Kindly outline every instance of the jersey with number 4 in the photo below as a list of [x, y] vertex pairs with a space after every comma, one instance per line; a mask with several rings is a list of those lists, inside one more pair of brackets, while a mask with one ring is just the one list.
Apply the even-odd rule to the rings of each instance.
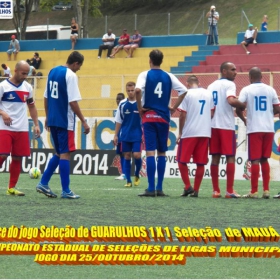
[[217, 80], [208, 86], [208, 90], [212, 93], [215, 107], [215, 113], [212, 119], [212, 128], [215, 128], [229, 130], [235, 130], [235, 121], [234, 110], [232, 106], [228, 103], [227, 98], [232, 97], [236, 97], [236, 85], [231, 81], [227, 79], [224, 78]]
[[44, 96], [47, 100], [48, 108], [48, 113], [47, 117], [48, 121], [47, 126], [53, 126], [58, 127], [73, 131], [75, 128], [75, 115], [71, 108], [69, 103], [75, 101], [81, 100], [80, 92], [78, 86], [78, 80], [76, 74], [70, 69], [65, 66], [57, 66], [51, 70], [48, 76], [47, 84]]
[[170, 103], [172, 89], [176, 90], [179, 96], [180, 95], [187, 92], [187, 88], [172, 74], [164, 71], [160, 69], [151, 69], [151, 70], [140, 73], [137, 79], [136, 88], [141, 89], [142, 93], [142, 104], [143, 108], [149, 109], [154, 111], [166, 121], [169, 123], [170, 119], [170, 112], [168, 107]]
[[188, 94], [186, 95], [178, 109], [179, 111], [183, 111], [187, 113], [186, 120], [182, 132], [181, 138], [200, 137], [211, 137], [211, 111], [214, 107], [213, 98], [211, 92], [203, 88], [193, 88], [188, 90]]
[[243, 88], [240, 93], [239, 100], [242, 102], [247, 102], [247, 134], [251, 133], [260, 132], [274, 132], [274, 119], [273, 106], [279, 106], [279, 102], [276, 91], [272, 87], [260, 82], [258, 83], [254, 83], [250, 85]]

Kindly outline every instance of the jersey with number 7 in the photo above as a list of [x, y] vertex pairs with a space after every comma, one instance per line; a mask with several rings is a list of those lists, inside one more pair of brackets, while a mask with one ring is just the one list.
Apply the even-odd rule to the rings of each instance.
[[51, 70], [49, 74], [45, 91], [44, 96], [47, 100], [48, 108], [48, 115], [47, 117], [48, 121], [47, 125], [50, 126], [58, 127], [73, 131], [75, 127], [75, 115], [71, 108], [69, 104], [70, 102], [82, 100], [78, 86], [78, 80], [76, 74], [70, 69], [65, 66], [57, 66]]
[[164, 71], [160, 69], [152, 69], [148, 71], [145, 71], [139, 74], [135, 88], [141, 89], [142, 93], [142, 104], [143, 108], [149, 109], [154, 111], [165, 120], [169, 123], [170, 119], [170, 112], [168, 107], [170, 103], [171, 97], [171, 93], [172, 89], [176, 90], [179, 96], [180, 95], [186, 92], [187, 88], [172, 74]]

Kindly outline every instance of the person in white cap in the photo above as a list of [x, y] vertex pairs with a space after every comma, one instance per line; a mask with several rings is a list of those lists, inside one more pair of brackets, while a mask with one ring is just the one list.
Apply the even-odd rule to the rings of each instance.
[[208, 33], [207, 45], [213, 45], [214, 43], [217, 45], [219, 45], [218, 38], [218, 30], [217, 26], [219, 18], [219, 14], [216, 10], [216, 8], [213, 4], [210, 8], [210, 10], [206, 15], [206, 16], [208, 19], [208, 24], [209, 28]]
[[241, 45], [244, 49], [245, 51], [248, 55], [252, 52], [248, 51], [247, 46], [252, 43], [257, 44], [257, 41], [256, 41], [258, 30], [256, 26], [253, 30], [253, 24], [249, 24], [244, 36], [244, 41], [241, 42]]

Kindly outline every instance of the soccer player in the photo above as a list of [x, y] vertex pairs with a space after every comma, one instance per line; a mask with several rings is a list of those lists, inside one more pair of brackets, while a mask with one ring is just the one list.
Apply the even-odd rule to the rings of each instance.
[[135, 92], [135, 82], [128, 82], [126, 85], [126, 90], [128, 98], [122, 101], [121, 102], [118, 108], [115, 120], [116, 122], [116, 126], [114, 138], [114, 144], [118, 146], [118, 136], [121, 128], [120, 138], [121, 137], [122, 152], [124, 155], [124, 171], [126, 178], [127, 182], [124, 187], [132, 187], [132, 183], [130, 174], [131, 170], [131, 161], [132, 153], [135, 160], [135, 176], [134, 185], [138, 186], [140, 182], [139, 173], [141, 169], [142, 163], [141, 155], [142, 133], [141, 121], [137, 106]]
[[213, 198], [217, 198], [221, 197], [219, 185], [219, 166], [221, 155], [225, 155], [227, 160], [226, 171], [227, 176], [226, 191], [225, 198], [237, 198], [242, 197], [233, 190], [234, 183], [235, 165], [236, 144], [235, 129], [235, 120], [233, 107], [245, 110], [245, 105], [239, 101], [236, 96], [236, 86], [233, 82], [237, 74], [235, 65], [230, 62], [225, 62], [220, 65], [221, 79], [215, 81], [209, 85], [208, 90], [212, 93], [215, 107], [215, 113], [212, 119], [212, 127], [210, 143], [210, 154], [212, 155], [211, 168], [210, 166], [213, 188]]
[[[120, 130], [119, 132], [118, 139], [118, 143], [116, 147], [116, 154], [119, 155], [120, 159], [122, 174], [119, 176], [114, 179], [116, 180], [126, 180], [126, 178], [124, 172], [124, 158], [123, 154], [121, 150], [121, 145]], [[116, 102], [119, 107], [120, 102], [124, 99], [125, 99], [125, 95], [122, 93], [118, 93], [116, 98]], [[115, 114], [114, 117], [116, 116]], [[117, 110], [116, 111], [117, 113]]]
[[[203, 88], [199, 87], [199, 83], [198, 78], [194, 75], [190, 75], [187, 80], [188, 88], [189, 88], [188, 93], [177, 110], [181, 112], [179, 119], [179, 134], [177, 138], [177, 143], [179, 144], [177, 152], [177, 160], [182, 179], [185, 185], [184, 190], [181, 196], [185, 196], [198, 197], [199, 188], [204, 174], [204, 167], [208, 161], [208, 149], [209, 139], [211, 136], [211, 118], [214, 113], [214, 106], [212, 93]], [[195, 175], [194, 188], [191, 186], [188, 171], [187, 163], [190, 163], [191, 157], [193, 158], [192, 162], [196, 163], [197, 167]]]
[[61, 198], [76, 199], [81, 197], [69, 189], [70, 181], [70, 153], [75, 151], [74, 133], [75, 123], [75, 115], [77, 115], [83, 125], [85, 134], [89, 133], [90, 129], [79, 107], [78, 102], [81, 98], [80, 92], [78, 86], [78, 80], [75, 73], [81, 68], [85, 57], [77, 51], [73, 51], [68, 58], [65, 66], [59, 66], [52, 68], [48, 76], [47, 83], [44, 95], [44, 101], [46, 117], [46, 127], [50, 130], [54, 143], [56, 153], [49, 162], [47, 168], [44, 173], [39, 184], [37, 185], [36, 190], [46, 196], [54, 198], [58, 196], [52, 192], [48, 184], [55, 170], [59, 165], [62, 188]]
[[[172, 74], [164, 71], [160, 69], [163, 59], [163, 53], [159, 50], [154, 50], [150, 52], [149, 57], [150, 70], [142, 72], [138, 77], [136, 85], [136, 95], [138, 110], [142, 118], [146, 151], [146, 157], [148, 184], [148, 187], [143, 194], [139, 194], [139, 196], [150, 197], [161, 196], [165, 196], [162, 187], [166, 164], [166, 160], [165, 156], [168, 149], [167, 145], [169, 130], [170, 110], [172, 114], [178, 107], [187, 93], [187, 88]], [[173, 107], [169, 107], [171, 99], [171, 93], [172, 89], [178, 91], [179, 95]], [[156, 169], [158, 176], [157, 184], [155, 187], [155, 175]], [[157, 150], [157, 165], [155, 158], [155, 150]]]
[[34, 103], [32, 87], [29, 83], [25, 81], [29, 71], [29, 66], [27, 62], [23, 61], [19, 61], [15, 66], [14, 75], [0, 83], [0, 161], [0, 168], [4, 162], [11, 153], [12, 160], [10, 166], [10, 177], [7, 195], [24, 196], [25, 194], [16, 188], [16, 186], [21, 170], [22, 157], [28, 157], [30, 153], [28, 126], [27, 107], [28, 107], [30, 115], [34, 123], [34, 131], [35, 135], [40, 135], [40, 130], [38, 120], [37, 110]]
[[261, 70], [257, 67], [253, 67], [249, 72], [250, 85], [243, 88], [240, 93], [239, 101], [247, 103], [247, 118], [246, 120], [241, 111], [237, 109], [236, 112], [243, 120], [247, 124], [248, 146], [248, 158], [251, 162], [251, 192], [242, 196], [246, 198], [258, 198], [258, 179], [260, 171], [260, 165], [261, 167], [263, 182], [263, 198], [269, 198], [270, 167], [267, 159], [270, 158], [274, 136], [274, 114], [279, 114], [280, 110], [278, 97], [276, 91], [271, 87], [261, 82], [262, 77]]

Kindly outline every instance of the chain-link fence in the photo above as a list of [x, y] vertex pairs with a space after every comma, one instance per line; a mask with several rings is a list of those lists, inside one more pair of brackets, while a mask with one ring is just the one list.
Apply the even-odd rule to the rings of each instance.
[[[128, 81], [132, 81], [136, 82], [137, 75], [117, 75], [113, 76], [79, 76], [79, 85], [82, 97], [82, 99], [79, 103], [83, 112], [86, 117], [112, 117], [113, 113], [117, 106], [116, 101], [116, 95], [121, 92], [125, 94], [125, 86]], [[43, 95], [46, 83], [46, 77], [40, 77], [40, 80], [36, 77], [31, 77], [27, 79], [34, 87], [34, 94], [36, 102], [36, 106], [38, 110], [39, 116], [44, 116], [44, 112]], [[262, 82], [271, 86], [274, 87], [280, 97], [280, 72], [264, 72], [262, 75]], [[213, 73], [207, 74], [195, 74], [198, 76], [201, 87], [207, 88], [210, 84], [220, 77], [220, 73]], [[248, 73], [238, 73], [235, 80], [238, 96], [242, 88], [250, 84]], [[178, 79], [185, 85], [188, 77], [188, 75], [177, 75]], [[172, 102], [175, 101], [177, 94], [174, 90], [172, 93]], [[177, 117], [176, 112], [172, 117]]]

